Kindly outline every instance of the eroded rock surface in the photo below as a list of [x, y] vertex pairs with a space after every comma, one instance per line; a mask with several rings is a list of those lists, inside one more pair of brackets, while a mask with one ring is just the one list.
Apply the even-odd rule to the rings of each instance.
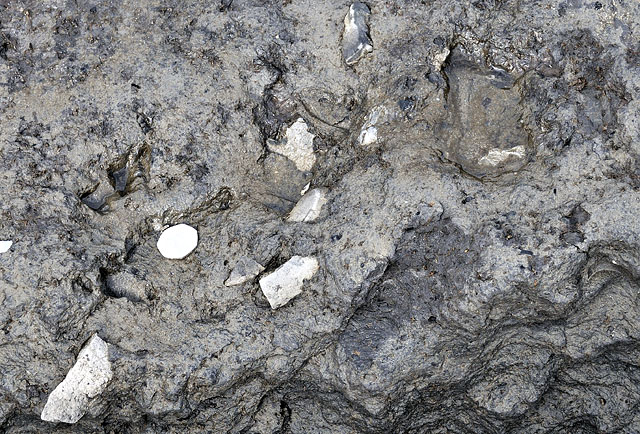
[[[12, 433], [377, 433], [640, 433], [640, 256], [640, 6], [637, 1], [443, 1], [393, 0], [366, 3], [357, 15], [353, 1], [88, 1], [0, 1], [0, 239], [14, 242], [0, 258], [0, 432]], [[82, 345], [96, 333], [106, 342], [113, 375], [104, 390], [74, 411], [75, 424], [46, 422], [39, 418], [54, 389], [77, 360]], [[316, 258], [318, 270], [293, 288], [298, 295], [274, 310], [259, 282], [292, 258]], [[156, 248], [162, 230], [182, 221], [197, 229], [197, 248], [183, 260], [167, 260]], [[325, 190], [327, 202], [304, 207], [320, 211], [313, 223], [287, 221], [302, 197], [317, 189]]]

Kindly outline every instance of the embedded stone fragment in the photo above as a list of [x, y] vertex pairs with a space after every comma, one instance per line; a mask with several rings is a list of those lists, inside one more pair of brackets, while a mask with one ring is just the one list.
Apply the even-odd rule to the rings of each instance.
[[0, 241], [0, 253], [4, 253], [8, 251], [11, 247], [13, 243], [11, 240], [7, 240], [3, 241]]
[[76, 423], [86, 413], [90, 400], [103, 392], [112, 377], [111, 363], [108, 358], [108, 345], [95, 333], [78, 355], [77, 361], [67, 374], [65, 378], [54, 390], [50, 395], [41, 413], [41, 420], [55, 422]]
[[366, 146], [372, 144], [376, 142], [378, 138], [377, 129], [376, 125], [381, 117], [387, 114], [385, 106], [377, 106], [379, 107], [374, 107], [370, 113], [367, 117], [365, 122], [361, 128], [361, 131], [359, 136], [358, 141], [361, 146]]
[[309, 257], [293, 256], [291, 259], [277, 269], [272, 273], [264, 277], [259, 281], [261, 289], [270, 304], [272, 309], [276, 309], [285, 305], [292, 299], [302, 292], [303, 282], [312, 278], [319, 268], [318, 261], [313, 257]]
[[294, 162], [299, 171], [310, 171], [315, 163], [315, 156], [313, 150], [313, 140], [315, 136], [308, 131], [308, 127], [304, 119], [298, 118], [286, 131], [284, 140], [280, 142], [270, 140], [267, 144], [270, 151], [283, 155]]
[[327, 202], [326, 195], [326, 189], [322, 188], [317, 188], [309, 191], [300, 199], [290, 213], [287, 220], [297, 222], [311, 222], [319, 217], [322, 206]]
[[196, 248], [198, 241], [198, 233], [196, 229], [186, 224], [179, 224], [168, 228], [163, 231], [157, 242], [157, 247], [163, 257], [170, 259], [182, 259], [191, 253]]
[[498, 148], [494, 148], [489, 150], [487, 154], [479, 159], [479, 163], [484, 165], [497, 166], [505, 162], [511, 158], [524, 159], [526, 152], [524, 146], [520, 145], [511, 148], [503, 150]]
[[239, 259], [227, 280], [224, 282], [225, 286], [233, 286], [242, 284], [252, 279], [264, 270], [264, 267], [252, 259], [244, 256]]
[[368, 18], [370, 14], [370, 10], [368, 6], [361, 2], [355, 2], [350, 6], [349, 11], [345, 17], [344, 22], [344, 29], [342, 43], [344, 61], [348, 65], [352, 65], [358, 62], [364, 55], [373, 51], [372, 42], [369, 35]]

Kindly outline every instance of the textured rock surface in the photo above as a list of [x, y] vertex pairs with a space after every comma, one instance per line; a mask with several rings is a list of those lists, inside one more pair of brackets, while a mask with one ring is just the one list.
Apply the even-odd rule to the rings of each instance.
[[[0, 255], [0, 431], [10, 433], [194, 433], [640, 433], [640, 97], [640, 3], [628, 0], [423, 1], [397, 0], [367, 2], [370, 37], [376, 48], [349, 67], [344, 62], [342, 32], [351, 1], [254, 0], [0, 1], [0, 240], [15, 240], [9, 251]], [[107, 343], [114, 377], [75, 425], [53, 424], [39, 419], [48, 397], [73, 365], [82, 346], [96, 332]], [[273, 311], [256, 281], [229, 287], [223, 285], [241, 256], [252, 258], [270, 273], [294, 256], [318, 258], [319, 270], [289, 305]], [[199, 229], [199, 245], [184, 261], [168, 261], [159, 254], [155, 245], [162, 228], [183, 221]], [[313, 136], [311, 166], [299, 167], [290, 158], [268, 149], [301, 117]], [[285, 221], [306, 185], [328, 189], [321, 217], [310, 225]], [[375, 121], [376, 135], [361, 136]]]

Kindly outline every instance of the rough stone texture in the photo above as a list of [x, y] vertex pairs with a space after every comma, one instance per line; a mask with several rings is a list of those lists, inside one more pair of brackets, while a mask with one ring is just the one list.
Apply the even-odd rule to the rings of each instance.
[[[0, 1], [0, 239], [16, 241], [0, 258], [0, 431], [11, 433], [541, 433], [640, 433], [640, 197], [640, 2], [628, 0], [574, 0], [468, 1], [392, 0], [369, 2], [369, 32], [376, 49], [348, 67], [343, 60], [342, 32], [351, 1], [178, 0], [66, 1]], [[83, 343], [97, 332], [108, 343], [114, 378], [74, 426], [56, 425], [39, 420], [48, 397], [73, 364]], [[317, 257], [320, 269], [291, 304], [273, 311], [255, 282], [226, 288], [224, 282], [240, 257], [251, 257], [271, 272], [294, 255]], [[301, 117], [313, 138], [314, 167], [306, 172], [268, 146]], [[160, 257], [155, 245], [160, 229], [182, 220], [199, 229], [199, 247], [181, 262]], [[329, 190], [322, 217], [312, 224], [292, 224], [285, 219], [308, 185]], [[376, 141], [362, 147], [358, 140], [374, 109], [383, 115], [376, 121]], [[488, 164], [488, 158], [521, 146], [525, 150]]]
[[50, 422], [76, 423], [87, 411], [89, 400], [101, 394], [111, 379], [113, 374], [108, 356], [108, 346], [99, 336], [94, 335], [80, 352], [76, 362], [64, 379], [51, 393], [41, 414], [41, 419]]

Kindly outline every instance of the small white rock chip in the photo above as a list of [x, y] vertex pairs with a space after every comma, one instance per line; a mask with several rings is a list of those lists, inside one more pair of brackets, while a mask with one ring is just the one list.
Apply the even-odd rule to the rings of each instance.
[[112, 377], [111, 363], [108, 358], [108, 346], [98, 335], [94, 335], [80, 352], [75, 364], [69, 371], [66, 377], [51, 393], [41, 414], [41, 420], [53, 422], [76, 423], [87, 411], [89, 400], [101, 394]]
[[261, 290], [274, 310], [288, 303], [289, 301], [302, 292], [303, 282], [313, 277], [319, 268], [318, 261], [313, 257], [307, 257], [293, 256], [291, 259], [277, 269], [272, 273], [259, 280]]
[[13, 243], [11, 240], [8, 240], [4, 241], [0, 241], [0, 253], [4, 253], [8, 251], [11, 247]]
[[369, 36], [369, 30], [367, 22], [370, 11], [367, 5], [361, 2], [355, 2], [350, 6], [349, 11], [345, 17], [344, 22], [344, 27], [342, 44], [344, 61], [348, 65], [352, 65], [358, 62], [364, 55], [373, 51], [372, 41]]
[[310, 171], [315, 163], [315, 156], [313, 152], [313, 140], [315, 136], [308, 131], [308, 127], [304, 119], [299, 118], [286, 130], [285, 139], [281, 142], [272, 141], [268, 142], [268, 146], [271, 151], [282, 155], [288, 158], [295, 163], [296, 167], [301, 171]]
[[186, 224], [177, 224], [179, 225], [172, 226], [164, 230], [157, 241], [157, 247], [163, 257], [170, 259], [182, 259], [191, 253], [196, 247], [198, 243], [198, 233], [196, 229]]
[[233, 286], [242, 284], [254, 278], [264, 270], [264, 267], [252, 259], [247, 257], [241, 257], [236, 264], [227, 280], [224, 282], [225, 286]]
[[290, 213], [287, 220], [297, 222], [311, 222], [319, 217], [322, 206], [327, 202], [326, 195], [326, 189], [322, 188], [317, 188], [309, 191], [300, 199]]
[[525, 158], [525, 150], [524, 146], [520, 145], [509, 149], [503, 150], [496, 148], [491, 149], [486, 155], [479, 159], [479, 164], [487, 165], [496, 166], [503, 163], [511, 157], [520, 158]]
[[377, 141], [378, 137], [376, 125], [382, 116], [385, 116], [387, 113], [385, 106], [378, 106], [373, 108], [367, 117], [363, 125], [359, 136], [358, 141], [361, 146], [366, 146], [374, 143]]

